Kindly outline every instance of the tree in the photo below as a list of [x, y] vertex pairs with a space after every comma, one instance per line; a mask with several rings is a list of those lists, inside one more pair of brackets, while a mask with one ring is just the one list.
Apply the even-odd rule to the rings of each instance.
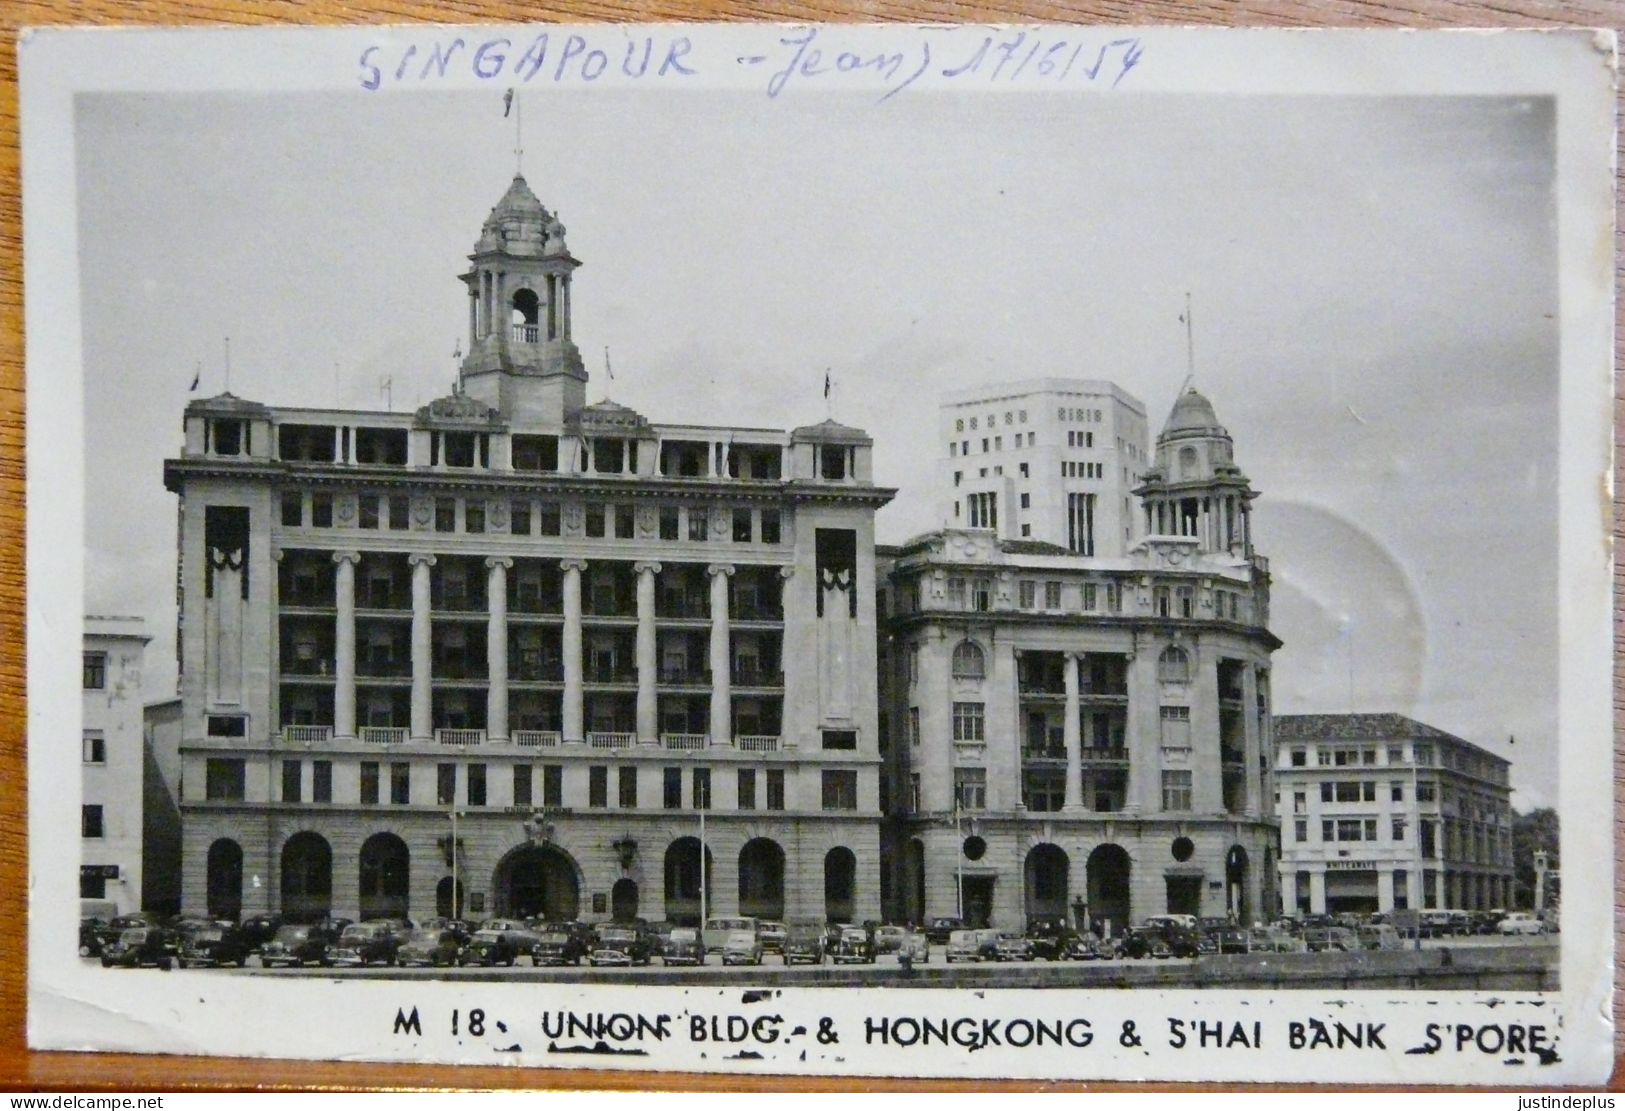
[[1548, 858], [1548, 869], [1556, 871], [1560, 864], [1559, 819], [1556, 811], [1550, 807], [1535, 809], [1526, 814], [1515, 813], [1513, 820], [1513, 859], [1515, 874], [1515, 902], [1519, 908], [1530, 909], [1534, 906], [1535, 879], [1534, 856], [1537, 851], [1544, 850]]

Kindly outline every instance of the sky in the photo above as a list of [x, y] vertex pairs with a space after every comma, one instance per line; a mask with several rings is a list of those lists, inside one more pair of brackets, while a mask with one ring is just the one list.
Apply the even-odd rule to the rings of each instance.
[[[1551, 104], [1540, 99], [935, 93], [885, 102], [833, 94], [771, 101], [744, 93], [526, 92], [522, 170], [584, 264], [573, 282], [573, 331], [591, 373], [588, 400], [609, 396], [654, 420], [789, 428], [833, 416], [874, 436], [876, 482], [899, 489], [876, 523], [882, 543], [936, 527], [934, 398], [955, 388], [1040, 376], [1110, 379], [1145, 403], [1155, 433], [1187, 375], [1184, 295], [1193, 301], [1195, 383], [1211, 400], [1256, 491], [1254, 543], [1272, 561], [1275, 712], [1402, 712], [1511, 758], [1517, 807], [1556, 804], [1558, 310]], [[397, 411], [449, 392], [466, 327], [466, 292], [456, 276], [515, 168], [513, 120], [503, 120], [500, 92], [368, 95], [81, 95], [76, 133], [87, 444], [87, 612], [145, 615], [155, 638], [146, 661], [155, 697], [174, 689], [174, 499], [162, 487], [162, 459], [178, 453], [183, 405], [228, 387], [233, 393], [269, 404], [384, 408], [386, 378]]]

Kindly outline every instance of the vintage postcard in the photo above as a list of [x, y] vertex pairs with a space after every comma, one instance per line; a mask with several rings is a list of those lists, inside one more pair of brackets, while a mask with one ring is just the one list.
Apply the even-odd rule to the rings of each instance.
[[41, 1048], [752, 1073], [1552, 1085], [1602, 1082], [1612, 1058], [1611, 450], [1615, 41], [1611, 33], [1238, 32], [1037, 26], [663, 25], [39, 32], [21, 42], [29, 393], [30, 1043]]

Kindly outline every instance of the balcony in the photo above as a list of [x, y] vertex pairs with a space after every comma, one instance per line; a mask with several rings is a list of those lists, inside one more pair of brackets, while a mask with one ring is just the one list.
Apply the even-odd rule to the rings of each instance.
[[1112, 685], [1093, 685], [1086, 683], [1081, 685], [1079, 693], [1081, 701], [1100, 703], [1106, 702], [1126, 704], [1128, 696], [1126, 686]]
[[733, 670], [732, 684], [737, 687], [782, 688], [784, 681], [783, 673], [780, 671], [755, 668], [740, 667]]
[[357, 678], [406, 678], [411, 676], [411, 659], [370, 659], [363, 658], [357, 661]]
[[979, 763], [985, 760], [986, 748], [985, 742], [973, 741], [956, 741], [953, 745], [955, 759], [958, 761]]
[[677, 751], [694, 751], [706, 749], [709, 743], [709, 735], [702, 733], [661, 733], [661, 739], [662, 745], [665, 749]]
[[284, 743], [291, 744], [323, 744], [331, 742], [333, 735], [333, 725], [284, 725], [282, 732]]
[[487, 736], [486, 730], [471, 728], [437, 728], [433, 731], [436, 743], [453, 746], [475, 746], [482, 745], [486, 742]]
[[711, 682], [711, 673], [709, 668], [668, 667], [660, 669], [659, 680], [660, 684], [679, 685], [709, 686]]
[[373, 610], [411, 612], [412, 604], [410, 593], [405, 591], [379, 589], [358, 591], [355, 600], [356, 607], [361, 610]]
[[709, 620], [709, 607], [707, 599], [703, 595], [695, 598], [686, 598], [670, 596], [662, 597], [657, 604], [656, 613], [657, 618]]
[[1066, 762], [1067, 756], [1064, 746], [1050, 745], [1023, 745], [1022, 750], [1022, 761], [1035, 761], [1040, 762], [1053, 761]]
[[534, 748], [539, 747], [557, 747], [561, 742], [561, 731], [552, 730], [516, 729], [512, 731], [511, 738], [514, 744], [518, 747]]
[[1019, 692], [1022, 698], [1062, 698], [1065, 694], [1064, 684], [1058, 681], [1053, 681], [1045, 679], [1021, 679], [1019, 683]]
[[523, 323], [511, 324], [510, 340], [515, 343], [533, 344], [541, 342], [541, 328], [540, 324]]
[[782, 606], [757, 603], [738, 602], [732, 608], [731, 619], [737, 621], [748, 621], [781, 623], [783, 619]]
[[632, 732], [611, 732], [589, 731], [587, 735], [587, 741], [590, 747], [596, 749], [620, 749], [632, 747], [636, 740], [636, 734]]
[[431, 604], [432, 610], [444, 612], [469, 613], [485, 613], [487, 609], [487, 601], [483, 594], [470, 593], [464, 590], [442, 589], [433, 594]]
[[557, 683], [563, 680], [563, 661], [547, 661], [527, 664], [517, 660], [510, 660], [508, 674], [510, 681], [550, 682]]
[[364, 726], [359, 729], [361, 743], [375, 745], [395, 745], [405, 743], [408, 739], [408, 731], [406, 727], [392, 726]]
[[279, 591], [279, 603], [282, 607], [301, 608], [334, 609], [336, 605], [335, 596], [331, 590], [311, 589], [302, 589], [295, 586]]
[[1123, 745], [1104, 747], [1085, 747], [1080, 750], [1080, 762], [1087, 765], [1106, 765], [1127, 764], [1129, 760], [1128, 750]]
[[739, 750], [744, 751], [762, 753], [770, 753], [779, 751], [781, 739], [777, 736], [764, 735], [742, 734], [735, 737], [736, 746]]
[[281, 662], [281, 674], [285, 676], [314, 677], [331, 677], [334, 670], [334, 662], [330, 657], [285, 658]]
[[586, 598], [583, 602], [583, 616], [590, 618], [606, 618], [637, 619], [635, 604], [629, 604], [617, 598], [598, 595]]
[[605, 684], [632, 684], [637, 682], [637, 673], [635, 668], [610, 665], [599, 665], [586, 668], [583, 676], [586, 682]]

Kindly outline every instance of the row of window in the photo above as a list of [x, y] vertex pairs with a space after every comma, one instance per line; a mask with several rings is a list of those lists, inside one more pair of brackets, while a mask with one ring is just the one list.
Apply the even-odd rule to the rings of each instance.
[[[483, 534], [499, 526], [505, 517], [509, 535], [562, 536], [567, 515], [579, 514], [579, 527], [587, 538], [635, 539], [638, 531], [633, 506], [592, 502], [581, 506], [525, 499], [495, 500], [437, 496], [431, 505], [433, 532]], [[718, 514], [705, 507], [659, 506], [654, 528], [660, 540], [726, 540], [737, 543], [782, 543], [782, 519], [779, 510], [735, 507]], [[337, 501], [331, 493], [284, 491], [281, 501], [281, 523], [285, 527], [335, 528], [335, 513], [348, 514], [348, 502]], [[410, 498], [405, 495], [362, 494], [357, 497], [355, 527], [365, 530], [407, 531], [412, 527]], [[340, 519], [338, 527], [349, 527], [351, 522]]]
[[1061, 473], [1063, 478], [1104, 479], [1105, 464], [1083, 461], [1063, 461], [1061, 465]]
[[[406, 762], [361, 761], [357, 803], [367, 805], [410, 805], [413, 764]], [[436, 764], [436, 804], [481, 807], [489, 805], [488, 764], [465, 763], [460, 796], [457, 763]], [[667, 767], [662, 769], [662, 808], [681, 809], [686, 805], [695, 809], [712, 809], [712, 768], [693, 768]], [[785, 810], [785, 772], [781, 769], [736, 768], [737, 809]], [[214, 801], [243, 801], [246, 787], [246, 761], [238, 758], [210, 758], [205, 765], [205, 798]], [[835, 769], [821, 772], [821, 806], [826, 811], [858, 809], [857, 771]], [[615, 767], [615, 805], [623, 810], [639, 808], [640, 769], [633, 764]], [[288, 759], [281, 763], [281, 802], [306, 802], [304, 760]], [[537, 805], [536, 765], [512, 765], [512, 797], [514, 806]], [[309, 802], [333, 803], [333, 761], [319, 759], [311, 761]], [[564, 806], [563, 765], [540, 765], [540, 806]], [[611, 767], [592, 764], [588, 769], [588, 808], [609, 808]]]
[[[987, 454], [1004, 450], [1003, 435], [980, 438], [980, 453]], [[1021, 433], [1017, 432], [1012, 437], [1011, 450], [1017, 450], [1025, 447], [1030, 448], [1036, 446], [1036, 432]], [[964, 439], [957, 441], [949, 441], [950, 457], [968, 457], [972, 452], [972, 440]]]

